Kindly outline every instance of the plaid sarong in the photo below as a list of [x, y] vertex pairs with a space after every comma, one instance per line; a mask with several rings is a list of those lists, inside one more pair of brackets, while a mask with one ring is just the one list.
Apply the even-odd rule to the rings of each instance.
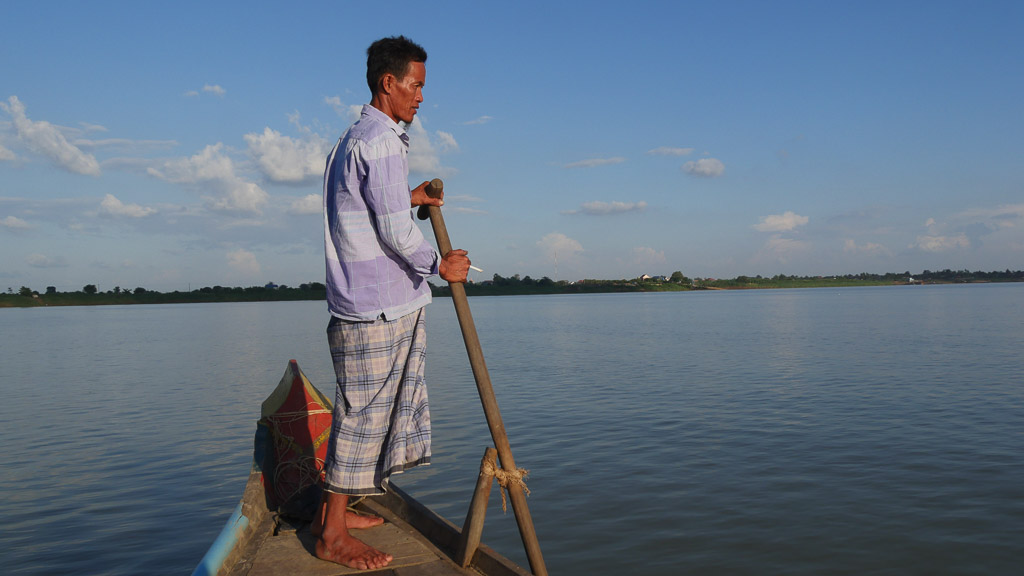
[[327, 331], [337, 382], [332, 427], [325, 464], [325, 490], [350, 495], [384, 494], [389, 475], [430, 461], [430, 421], [424, 373], [426, 339], [423, 308], [392, 321], [353, 322], [332, 318]]

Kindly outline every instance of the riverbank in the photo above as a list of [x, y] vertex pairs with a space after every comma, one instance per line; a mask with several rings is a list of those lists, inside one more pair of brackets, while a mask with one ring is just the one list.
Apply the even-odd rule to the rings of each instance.
[[0, 308], [21, 307], [121, 305], [197, 303], [286, 301], [317, 300], [325, 300], [326, 296], [325, 288], [321, 287], [291, 288], [286, 287], [272, 288], [262, 287], [240, 288], [228, 288], [218, 287], [197, 289], [189, 292], [176, 291], [168, 293], [145, 290], [89, 293], [85, 292], [56, 292], [21, 294], [0, 294]]
[[[465, 284], [468, 296], [500, 296], [554, 294], [582, 294], [636, 292], [679, 292], [709, 290], [734, 290], [914, 285], [931, 284], [958, 284], [1024, 281], [1024, 272], [946, 272], [924, 272], [918, 275], [902, 274], [801, 277], [778, 275], [770, 278], [741, 276], [731, 279], [702, 279], [675, 281], [663, 278], [641, 278], [629, 280], [607, 280], [553, 281], [547, 277], [537, 280], [517, 276]], [[165, 293], [138, 288], [133, 291], [92, 291], [60, 292], [49, 290], [42, 294], [24, 288], [17, 293], [0, 294], [0, 308], [28, 307], [243, 302], [325, 300], [326, 292], [323, 284], [311, 283], [295, 288], [286, 286], [240, 287], [206, 287], [186, 292], [177, 291]], [[450, 297], [449, 287], [430, 284], [435, 297]]]

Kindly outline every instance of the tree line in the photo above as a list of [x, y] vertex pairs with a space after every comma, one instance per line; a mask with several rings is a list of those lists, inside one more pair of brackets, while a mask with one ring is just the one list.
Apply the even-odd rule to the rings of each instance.
[[134, 304], [269, 301], [305, 300], [325, 300], [327, 287], [321, 282], [311, 282], [295, 287], [270, 283], [264, 286], [234, 287], [213, 286], [184, 291], [161, 292], [140, 287], [132, 289], [123, 289], [118, 286], [103, 292], [94, 284], [88, 284], [76, 291], [60, 292], [53, 286], [48, 286], [43, 294], [23, 286], [15, 293], [12, 287], [7, 288], [7, 294], [0, 295], [0, 306], [47, 306], [76, 305]]
[[[554, 280], [546, 276], [539, 279], [517, 274], [507, 277], [496, 274], [489, 280], [465, 284], [467, 295], [495, 295], [698, 290], [705, 289], [740, 289], [950, 283], [1007, 282], [1024, 282], [1024, 270], [978, 271], [944, 269], [940, 271], [923, 270], [919, 273], [904, 272], [879, 274], [865, 273], [825, 276], [803, 276], [778, 274], [770, 277], [741, 275], [731, 279], [689, 278], [678, 270], [667, 276], [645, 276], [629, 279], [585, 279], [574, 281]], [[326, 286], [319, 282], [310, 282], [294, 287], [269, 283], [263, 286], [239, 287], [212, 286], [185, 291], [161, 292], [140, 287], [123, 290], [119, 285], [103, 292], [94, 284], [87, 284], [77, 291], [61, 292], [50, 285], [41, 293], [23, 285], [16, 291], [11, 286], [0, 296], [0, 307], [23, 306], [125, 304], [249, 301], [320, 300], [326, 299]], [[451, 295], [448, 286], [430, 284], [433, 294], [437, 296]]]

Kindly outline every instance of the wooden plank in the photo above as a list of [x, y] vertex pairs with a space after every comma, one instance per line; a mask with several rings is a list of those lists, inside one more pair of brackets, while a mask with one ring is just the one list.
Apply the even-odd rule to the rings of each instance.
[[[442, 560], [436, 560], [436, 561], [419, 565], [406, 567], [400, 567], [393, 570], [394, 576], [460, 576], [464, 573], [453, 571], [453, 565]], [[475, 572], [473, 576], [479, 576]]]
[[[417, 533], [420, 538], [429, 539], [428, 545], [449, 562], [452, 557], [462, 536], [457, 526], [428, 508], [394, 484], [390, 484], [388, 494], [365, 499], [357, 506], [376, 514], [412, 532]], [[481, 542], [473, 556], [469, 568], [458, 568], [464, 574], [484, 574], [492, 576], [531, 576], [531, 573]], [[452, 566], [458, 566], [452, 561]]]
[[[249, 576], [291, 576], [297, 574], [312, 576], [338, 576], [369, 571], [354, 569], [316, 558], [314, 554], [315, 539], [307, 528], [296, 532], [290, 532], [267, 538], [257, 555], [252, 567], [249, 572]], [[438, 561], [438, 557], [416, 539], [391, 523], [358, 532], [357, 537], [369, 545], [393, 555], [394, 559], [390, 565], [383, 569], [386, 573], [397, 568], [410, 567]]]

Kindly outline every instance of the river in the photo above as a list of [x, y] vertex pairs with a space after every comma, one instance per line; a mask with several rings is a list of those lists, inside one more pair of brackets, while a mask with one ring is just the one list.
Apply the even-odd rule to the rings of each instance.
[[[551, 574], [1016, 574], [1024, 563], [1024, 283], [641, 294], [487, 297], [469, 299], [517, 464], [530, 470], [528, 501]], [[7, 574], [182, 574], [192, 570], [233, 509], [245, 483], [259, 406], [294, 357], [313, 383], [333, 397], [333, 375], [324, 332], [327, 320], [323, 301], [10, 309], [0, 310], [0, 425], [6, 457], [0, 471], [0, 561]], [[451, 301], [438, 298], [428, 309], [428, 383], [434, 426], [434, 463], [394, 478], [396, 483], [461, 526], [489, 437]], [[525, 565], [513, 515], [503, 515], [494, 491], [483, 541]]]

